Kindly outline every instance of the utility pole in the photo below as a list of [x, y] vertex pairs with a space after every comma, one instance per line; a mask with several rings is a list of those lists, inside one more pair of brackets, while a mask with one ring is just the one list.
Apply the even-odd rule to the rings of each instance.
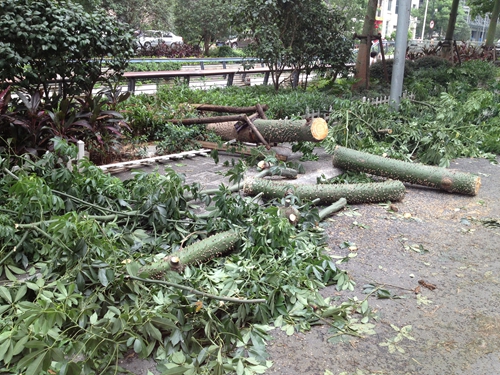
[[[428, 4], [429, 0], [426, 0], [426, 4], [425, 9], [423, 22], [422, 29], [421, 39], [423, 43], [424, 37], [426, 22], [428, 8]], [[398, 30], [399, 28], [399, 15], [398, 17]]]
[[397, 24], [394, 62], [392, 74], [390, 94], [390, 104], [393, 109], [398, 110], [402, 93], [406, 55], [407, 42], [408, 36], [408, 31], [410, 19], [410, 0], [401, 1], [399, 11]]

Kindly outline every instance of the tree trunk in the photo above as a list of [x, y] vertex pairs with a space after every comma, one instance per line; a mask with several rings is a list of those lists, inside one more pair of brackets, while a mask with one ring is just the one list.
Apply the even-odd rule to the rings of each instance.
[[492, 12], [491, 14], [489, 27], [487, 32], [486, 41], [485, 45], [488, 47], [494, 47], [495, 43], [495, 35], [497, 23], [497, 21], [500, 11], [500, 0], [495, 0]]
[[451, 59], [453, 48], [453, 37], [457, 16], [460, 0], [453, 0], [450, 13], [445, 39], [442, 50], [442, 57], [447, 59]]
[[369, 73], [371, 42], [368, 41], [368, 37], [372, 36], [374, 32], [375, 19], [378, 0], [369, 0], [365, 17], [363, 28], [363, 37], [360, 41], [356, 65], [356, 73], [355, 77], [359, 81], [352, 87], [363, 87], [368, 89], [369, 85]]
[[240, 231], [232, 230], [216, 234], [193, 244], [170, 255], [160, 261], [144, 266], [139, 270], [138, 275], [143, 278], [161, 278], [163, 273], [167, 271], [173, 271], [180, 272], [187, 264], [205, 261], [233, 249], [237, 242], [241, 239], [242, 235]]
[[262, 192], [265, 198], [282, 198], [287, 195], [292, 194], [302, 199], [313, 200], [320, 198], [318, 204], [330, 204], [334, 203], [342, 198], [346, 199], [348, 203], [354, 204], [359, 203], [398, 201], [402, 200], [405, 194], [406, 190], [403, 184], [399, 181], [389, 181], [377, 183], [344, 184], [330, 185], [326, 184], [314, 185], [298, 185], [282, 182], [277, 182], [261, 179], [249, 178], [245, 180], [243, 188], [245, 193], [249, 195], [255, 195]]
[[338, 146], [334, 150], [333, 157], [333, 166], [347, 170], [364, 172], [379, 176], [391, 178], [410, 183], [423, 185], [444, 190], [448, 192], [475, 195], [479, 192], [481, 181], [480, 177], [472, 174], [444, 168], [411, 163], [382, 157]]
[[[265, 139], [269, 142], [277, 142], [275, 143], [288, 142], [305, 141], [318, 142], [324, 139], [328, 133], [328, 126], [325, 120], [321, 118], [313, 118], [315, 119], [295, 120], [270, 120], [258, 119], [253, 121], [255, 126]], [[225, 122], [221, 123], [213, 123], [207, 125], [207, 130], [213, 131], [224, 140], [231, 140], [235, 139], [242, 142], [247, 142], [256, 143], [259, 141], [257, 137], [248, 126], [242, 127], [239, 133], [235, 127], [236, 122]]]

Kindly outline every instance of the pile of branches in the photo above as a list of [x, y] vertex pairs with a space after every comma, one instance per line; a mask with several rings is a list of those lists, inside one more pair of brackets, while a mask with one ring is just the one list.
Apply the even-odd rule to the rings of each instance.
[[[324, 234], [319, 222], [332, 211], [321, 213], [309, 200], [289, 195], [276, 199], [243, 196], [224, 185], [213, 191], [203, 191], [198, 184], [186, 184], [181, 176], [167, 168], [164, 174], [135, 172], [133, 178], [124, 182], [103, 172], [89, 161], [82, 160], [68, 169], [67, 162], [76, 156], [76, 149], [60, 139], [54, 139], [54, 152], [45, 154], [41, 159], [4, 154], [0, 159], [0, 318], [0, 371], [6, 374], [56, 372], [62, 374], [120, 373], [119, 359], [132, 353], [142, 358], [150, 357], [158, 362], [159, 370], [178, 373], [231, 372], [244, 368], [251, 373], [261, 373], [271, 365], [264, 350], [271, 324], [291, 334], [319, 322], [329, 322], [336, 335], [356, 334], [349, 326], [351, 314], [370, 314], [364, 301], [354, 301], [334, 306], [317, 292], [323, 287], [336, 284], [339, 290], [353, 288], [354, 283], [325, 252]], [[232, 182], [238, 186], [245, 168], [240, 162], [231, 172]]]

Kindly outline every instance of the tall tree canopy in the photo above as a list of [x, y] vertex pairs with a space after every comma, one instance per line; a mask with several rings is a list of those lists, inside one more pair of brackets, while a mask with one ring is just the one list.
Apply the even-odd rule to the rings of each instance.
[[115, 16], [119, 21], [127, 24], [134, 29], [158, 29], [170, 31], [174, 31], [174, 20], [173, 7], [177, 0], [73, 0], [83, 6], [85, 10], [89, 12], [94, 11], [103, 10]]
[[230, 6], [225, 0], [179, 0], [174, 8], [175, 23], [177, 32], [186, 40], [192, 42], [203, 42], [205, 55], [209, 55], [209, 49], [212, 42], [216, 39], [228, 36]]
[[262, 59], [273, 71], [272, 78], [275, 89], [279, 88], [281, 75], [285, 66], [293, 66], [300, 70], [310, 71], [311, 67], [318, 63], [331, 66], [335, 69], [347, 62], [350, 57], [351, 35], [346, 34], [346, 19], [322, 0], [249, 0], [232, 0], [233, 16], [232, 23], [240, 32], [250, 34], [256, 41], [250, 45], [253, 55]]

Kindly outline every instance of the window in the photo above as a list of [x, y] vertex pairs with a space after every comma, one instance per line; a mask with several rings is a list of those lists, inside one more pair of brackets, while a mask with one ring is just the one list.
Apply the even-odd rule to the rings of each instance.
[[388, 5], [387, 10], [390, 11], [392, 10], [392, 0], [388, 0]]
[[399, 0], [396, 0], [395, 10], [395, 14], [398, 14]]

